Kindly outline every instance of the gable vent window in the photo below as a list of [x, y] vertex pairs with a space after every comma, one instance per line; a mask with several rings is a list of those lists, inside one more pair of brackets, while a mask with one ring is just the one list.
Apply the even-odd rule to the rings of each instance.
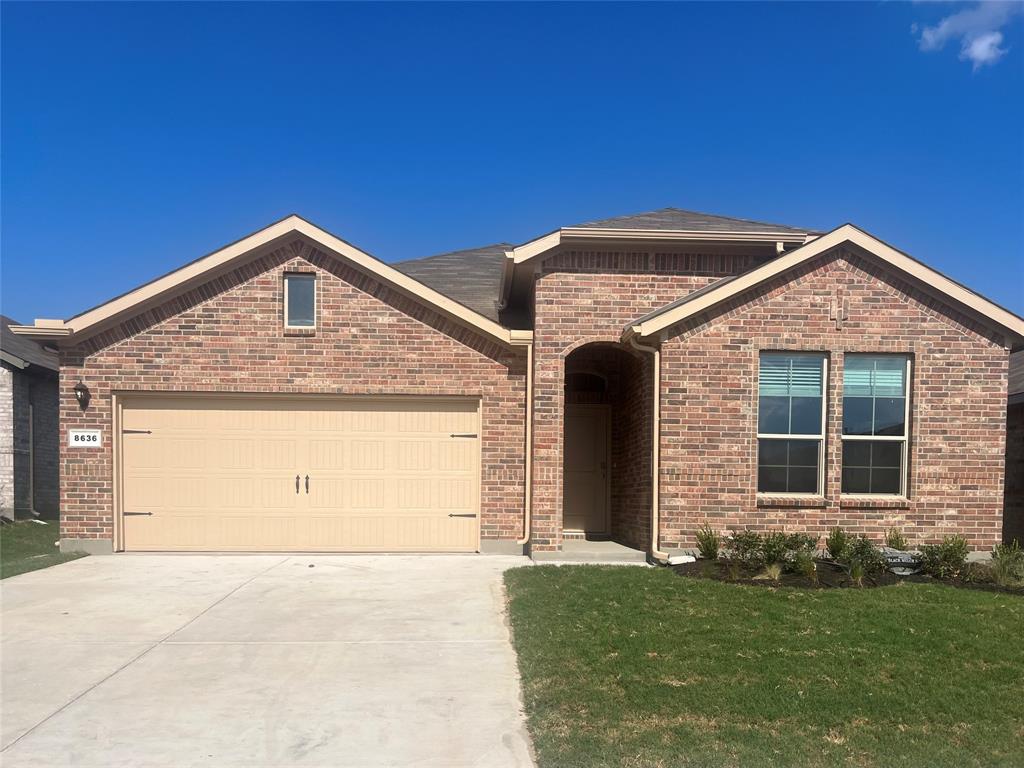
[[284, 304], [285, 328], [308, 329], [316, 328], [316, 278], [314, 274], [302, 273], [286, 273], [284, 277], [285, 292]]
[[909, 408], [908, 385], [910, 373], [910, 357], [902, 355], [873, 356], [847, 354], [844, 363], [843, 378], [842, 493], [905, 496]]
[[758, 437], [758, 493], [821, 494], [823, 486], [823, 457], [825, 424], [824, 395], [827, 367], [826, 356], [821, 354], [761, 353], [759, 369]]

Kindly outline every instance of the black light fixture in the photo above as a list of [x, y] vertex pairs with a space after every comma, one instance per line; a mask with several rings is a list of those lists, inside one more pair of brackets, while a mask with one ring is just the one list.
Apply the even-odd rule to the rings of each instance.
[[89, 390], [81, 379], [74, 387], [74, 391], [76, 399], [83, 410], [88, 407], [91, 396]]

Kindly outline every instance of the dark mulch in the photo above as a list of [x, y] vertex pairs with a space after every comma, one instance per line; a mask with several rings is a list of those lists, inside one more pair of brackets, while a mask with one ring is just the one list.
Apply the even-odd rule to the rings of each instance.
[[[697, 560], [696, 562], [670, 566], [677, 575], [688, 577], [703, 578], [733, 583], [770, 587], [794, 587], [806, 589], [828, 589], [857, 587], [850, 577], [846, 569], [836, 563], [826, 560], [816, 560], [817, 582], [800, 574], [782, 573], [777, 581], [761, 576], [763, 571], [740, 570], [739, 577], [734, 579], [726, 561]], [[959, 588], [1024, 595], [1024, 587], [1006, 587], [980, 581], [942, 580], [923, 574], [900, 577], [887, 571], [881, 575], [863, 577], [863, 588], [891, 586], [901, 582], [942, 584]]]

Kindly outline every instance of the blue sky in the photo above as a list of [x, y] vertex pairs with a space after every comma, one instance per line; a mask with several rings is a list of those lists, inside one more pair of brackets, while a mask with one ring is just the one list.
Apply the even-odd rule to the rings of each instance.
[[850, 220], [1022, 315], [1024, 310], [1024, 20], [1016, 5], [865, 3], [566, 5], [105, 4], [2, 4], [2, 312], [23, 321], [74, 314], [295, 211], [387, 261], [504, 241], [520, 242], [564, 224], [671, 206], [827, 229]]

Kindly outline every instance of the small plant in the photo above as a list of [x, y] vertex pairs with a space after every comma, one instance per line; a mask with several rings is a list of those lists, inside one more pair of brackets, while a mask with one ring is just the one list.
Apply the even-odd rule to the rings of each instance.
[[865, 566], [858, 560], [853, 560], [850, 565], [850, 577], [856, 587], [863, 587], [863, 581], [865, 573]]
[[734, 558], [727, 561], [727, 570], [730, 580], [735, 581], [739, 580], [741, 575], [740, 562]]
[[895, 528], [892, 528], [887, 531], [886, 538], [886, 545], [891, 548], [902, 551], [906, 551], [908, 547], [908, 543], [902, 532]]
[[925, 545], [921, 547], [922, 565], [925, 572], [939, 579], [955, 579], [964, 574], [969, 547], [965, 537], [958, 536], [946, 536], [940, 544], [934, 545]]
[[790, 548], [790, 538], [787, 534], [780, 532], [770, 532], [763, 537], [761, 549], [763, 560], [767, 565], [780, 564], [785, 561]]
[[999, 544], [994, 547], [992, 552], [990, 568], [993, 581], [1000, 586], [1017, 586], [1024, 582], [1024, 551], [1016, 539], [1009, 544]]
[[826, 548], [831, 558], [837, 561], [842, 561], [850, 541], [850, 537], [841, 527], [834, 527], [830, 532], [826, 540]]
[[735, 561], [744, 568], [748, 570], [755, 570], [764, 564], [763, 541], [761, 535], [753, 531], [746, 530], [742, 531], [734, 531], [728, 539], [726, 544], [727, 556], [730, 561]]
[[818, 580], [816, 563], [815, 563], [812, 552], [802, 549], [794, 551], [790, 564], [790, 568], [793, 572], [798, 574], [809, 580], [813, 584], [817, 584]]
[[721, 544], [721, 536], [711, 528], [709, 524], [706, 523], [698, 529], [695, 534], [698, 551], [701, 557], [708, 560], [714, 560], [718, 558]]
[[774, 562], [767, 564], [761, 577], [774, 581], [778, 581], [781, 576], [783, 568], [781, 562]]

